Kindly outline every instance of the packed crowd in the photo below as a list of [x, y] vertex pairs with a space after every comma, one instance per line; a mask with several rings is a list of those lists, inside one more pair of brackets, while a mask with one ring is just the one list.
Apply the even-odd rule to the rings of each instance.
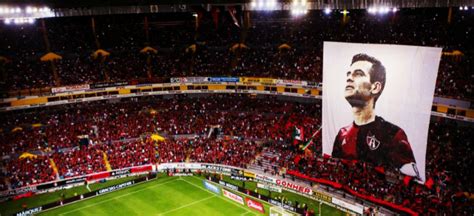
[[[195, 29], [194, 16], [174, 15], [146, 15], [150, 23], [146, 32], [143, 25], [144, 15], [109, 16], [95, 17], [95, 37], [90, 24], [90, 17], [55, 18], [45, 20], [47, 33], [50, 43], [50, 50], [59, 54], [64, 58], [53, 62], [39, 62], [40, 56], [46, 53], [46, 46], [43, 41], [43, 30], [34, 25], [17, 27], [0, 24], [4, 36], [0, 41], [3, 48], [0, 54], [9, 60], [1, 60], [2, 91], [72, 84], [140, 80], [151, 82], [153, 77], [198, 76], [252, 76], [307, 80], [322, 82], [322, 50], [324, 41], [341, 41], [346, 42], [396, 44], [442, 47], [444, 52], [459, 50], [465, 55], [458, 57], [444, 56], [440, 66], [436, 90], [436, 95], [467, 99], [472, 99], [472, 64], [473, 60], [472, 33], [473, 14], [454, 11], [450, 23], [447, 22], [447, 9], [419, 9], [411, 11], [401, 11], [397, 14], [384, 17], [373, 16], [361, 11], [352, 11], [350, 17], [341, 22], [341, 17], [335, 14], [327, 16], [317, 11], [309, 13], [306, 17], [296, 20], [281, 12], [262, 15], [258, 13], [252, 14], [251, 26], [247, 29], [243, 25], [237, 27], [227, 13], [222, 13], [217, 24], [207, 12], [200, 18], [199, 29]], [[112, 53], [107, 57], [95, 59], [90, 56], [98, 47]], [[157, 53], [142, 53], [138, 52], [147, 45], [158, 49]], [[243, 43], [248, 47], [230, 51], [230, 47], [236, 43]], [[54, 80], [52, 64], [57, 72], [59, 83]], [[279, 49], [280, 45], [285, 43], [291, 45], [289, 49]], [[84, 37], [74, 37], [79, 32], [84, 32]], [[193, 44], [197, 46], [195, 50], [188, 48]]]
[[[297, 145], [269, 145], [265, 148], [271, 152], [276, 153], [277, 157], [269, 158], [279, 169], [268, 171], [277, 175], [280, 169], [292, 170], [314, 178], [327, 179], [345, 186], [361, 194], [368, 195], [409, 208], [425, 215], [436, 214], [446, 214], [469, 215], [474, 211], [472, 207], [473, 201], [471, 194], [474, 188], [469, 173], [462, 170], [469, 170], [473, 163], [469, 158], [473, 157], [473, 138], [474, 127], [466, 125], [459, 125], [455, 121], [443, 119], [436, 119], [431, 122], [430, 126], [426, 166], [426, 184], [417, 184], [411, 177], [398, 178], [401, 174], [395, 170], [379, 167], [359, 161], [341, 160], [323, 156], [320, 140], [313, 146], [311, 155], [301, 151]], [[387, 178], [388, 173], [396, 174], [396, 178]], [[285, 131], [289, 133], [292, 129]]]
[[[460, 125], [455, 121], [443, 119], [431, 119], [426, 167], [427, 177], [432, 183], [428, 186], [400, 179], [389, 180], [383, 173], [397, 171], [378, 168], [358, 161], [347, 161], [323, 157], [319, 137], [311, 147], [311, 154], [302, 153], [293, 142], [292, 136], [295, 126], [302, 128], [307, 140], [320, 128], [321, 103], [317, 101], [303, 103], [278, 99], [272, 96], [228, 95], [177, 95], [172, 97], [148, 97], [125, 99], [118, 101], [102, 101], [44, 108], [35, 110], [16, 111], [2, 116], [0, 138], [2, 154], [0, 184], [3, 190], [107, 170], [107, 160], [112, 170], [158, 162], [207, 162], [246, 167], [264, 147], [280, 155], [274, 162], [281, 168], [298, 171], [312, 177], [326, 179], [345, 185], [358, 192], [408, 207], [420, 213], [441, 212], [448, 214], [468, 214], [473, 212], [472, 201], [464, 192], [472, 192], [473, 184], [467, 171], [471, 167], [473, 131], [472, 125]], [[150, 139], [151, 133], [158, 133], [168, 138], [164, 141], [157, 142]], [[36, 153], [36, 158], [21, 159], [17, 157], [24, 152]], [[80, 141], [87, 136], [86, 144]], [[302, 159], [294, 160], [299, 154]]]
[[[0, 191], [107, 170], [106, 160], [115, 169], [151, 163], [189, 161], [217, 163], [245, 167], [262, 149], [263, 143], [281, 155], [275, 163], [290, 170], [295, 170], [312, 177], [327, 179], [345, 185], [358, 192], [405, 206], [423, 214], [472, 215], [472, 181], [468, 171], [472, 167], [474, 131], [471, 126], [462, 126], [440, 119], [431, 121], [426, 163], [427, 179], [433, 181], [431, 186], [417, 184], [412, 181], [394, 180], [388, 181], [378, 168], [361, 162], [338, 160], [323, 157], [319, 140], [313, 146], [311, 157], [305, 156], [295, 162], [295, 158], [300, 154], [290, 138], [295, 125], [302, 127], [307, 138], [320, 127], [320, 107], [310, 104], [279, 101], [272, 98], [258, 99], [220, 95], [204, 98], [175, 97], [171, 99], [133, 99], [116, 102], [95, 102], [47, 108], [31, 111], [18, 111], [1, 116], [0, 149]], [[0, 91], [5, 91], [74, 84], [121, 81], [134, 82], [147, 82], [156, 77], [201, 76], [253, 76], [322, 81], [322, 41], [334, 41], [432, 46], [442, 47], [444, 51], [460, 50], [464, 55], [459, 57], [443, 56], [440, 65], [435, 95], [472, 100], [474, 48], [471, 43], [474, 18], [472, 14], [454, 13], [451, 22], [447, 22], [447, 12], [440, 9], [426, 9], [422, 15], [402, 11], [398, 16], [376, 17], [353, 11], [345, 23], [339, 15], [325, 16], [317, 11], [300, 20], [294, 20], [281, 13], [263, 16], [253, 13], [252, 24], [247, 30], [237, 27], [225, 17], [216, 25], [209, 16], [204, 16], [197, 31], [194, 27], [194, 17], [164, 17], [160, 15], [149, 15], [150, 25], [147, 38], [143, 30], [143, 15], [110, 16], [96, 17], [96, 36], [91, 32], [90, 17], [58, 18], [45, 20], [51, 50], [64, 58], [51, 62], [39, 62], [40, 56], [46, 53], [42, 30], [35, 25], [19, 27], [1, 25], [0, 56], [5, 56], [8, 60], [0, 60]], [[147, 136], [156, 131], [169, 139], [158, 143], [151, 141]], [[95, 59], [90, 54], [99, 48], [109, 51], [111, 56]], [[211, 134], [209, 130], [217, 124], [221, 133], [230, 136], [224, 139]], [[158, 49], [156, 54], [139, 52], [146, 44]], [[36, 158], [18, 159], [19, 154], [29, 151], [37, 154]], [[232, 45], [241, 42], [249, 48], [229, 50]], [[179, 139], [171, 137], [182, 134], [194, 134], [194, 138]], [[88, 144], [80, 145], [80, 137], [87, 136]], [[53, 69], [57, 72], [60, 83], [53, 79]], [[284, 43], [291, 45], [289, 49], [277, 48]], [[85, 32], [84, 37], [74, 37], [78, 32]], [[196, 50], [188, 49], [191, 44], [196, 44]]]
[[[0, 139], [1, 157], [7, 157], [11, 160], [1, 161], [6, 169], [2, 176], [26, 176], [22, 178], [14, 178], [10, 182], [13, 188], [48, 181], [57, 177], [64, 178], [93, 173], [106, 170], [105, 156], [113, 169], [158, 162], [196, 161], [226, 164], [244, 167], [260, 149], [254, 140], [266, 140], [272, 138], [274, 124], [287, 113], [292, 113], [296, 110], [303, 114], [310, 114], [311, 106], [277, 101], [271, 98], [250, 98], [246, 96], [217, 95], [190, 99], [185, 96], [177, 96], [167, 99], [145, 98], [133, 98], [118, 102], [97, 102], [54, 107], [38, 110], [22, 111], [2, 116]], [[155, 144], [148, 139], [152, 133], [159, 133], [170, 137], [170, 140]], [[22, 159], [18, 158], [24, 152], [37, 153], [37, 158]], [[192, 135], [193, 139], [181, 139], [172, 137], [184, 134]], [[57, 168], [57, 175], [52, 171], [51, 158]], [[230, 136], [222, 140], [216, 138], [222, 133]], [[40, 167], [30, 174], [30, 166], [26, 165], [32, 165]], [[269, 111], [267, 107], [275, 107]], [[210, 134], [212, 128], [217, 129]]]

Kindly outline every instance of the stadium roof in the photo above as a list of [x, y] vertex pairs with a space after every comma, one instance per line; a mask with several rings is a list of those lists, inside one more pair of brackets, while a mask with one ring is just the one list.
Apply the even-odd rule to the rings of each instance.
[[[269, 1], [267, 0], [153, 0], [77, 0], [73, 1], [55, 0], [3, 0], [1, 4], [6, 5], [25, 5], [29, 4], [36, 5], [46, 5], [52, 8], [94, 7], [121, 6], [134, 6], [157, 5], [198, 5], [202, 4], [221, 5], [241, 5], [250, 4], [251, 1]], [[375, 5], [379, 5], [403, 8], [445, 7], [474, 6], [474, 0], [350, 0], [306, 0], [311, 5], [313, 5], [312, 9], [324, 9], [326, 6], [334, 9], [366, 9]], [[276, 0], [279, 5], [291, 4], [292, 0]]]
[[344, 0], [234, 0], [230, 1], [220, 0], [161, 0], [157, 1], [147, 0], [108, 0], [104, 1], [92, 0], [78, 0], [74, 1], [54, 0], [42, 0], [38, 1], [28, 0], [4, 0], [0, 5], [0, 20], [24, 20], [21, 22], [32, 22], [33, 19], [53, 17], [88, 16], [120, 14], [164, 13], [196, 12], [205, 10], [209, 11], [214, 7], [220, 7], [224, 10], [231, 7], [237, 10], [248, 11], [288, 11], [297, 12], [315, 10], [339, 10], [368, 9], [372, 10], [376, 8], [389, 10], [391, 8], [395, 10], [407, 8], [437, 8], [460, 7], [466, 8], [474, 6], [474, 0], [350, 0], [352, 1]]

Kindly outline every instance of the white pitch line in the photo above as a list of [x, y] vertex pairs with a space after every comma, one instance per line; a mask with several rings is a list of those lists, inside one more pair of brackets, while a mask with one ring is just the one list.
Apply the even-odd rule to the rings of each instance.
[[252, 213], [252, 215], [256, 215], [252, 212], [247, 212], [243, 213], [239, 216], [243, 216], [249, 214], [247, 213]]
[[158, 214], [159, 215], [163, 215], [174, 211], [181, 210], [179, 209], [185, 208], [198, 203], [208, 200], [215, 197], [218, 197], [214, 195], [200, 200], [198, 200], [194, 202], [181, 206], [174, 209], [169, 210], [165, 212]]
[[109, 201], [117, 199], [133, 194], [155, 187], [166, 184], [172, 182], [176, 181], [178, 179], [174, 179], [170, 181], [169, 181], [159, 184], [154, 185], [131, 192], [118, 196], [108, 199], [88, 205], [69, 211], [59, 214], [60, 215], [65, 215], [79, 210], [95, 206]]
[[[246, 211], [247, 212], [251, 212], [252, 214], [252, 212], [245, 208], [240, 205], [239, 205], [236, 203], [232, 202], [229, 200], [220, 196], [216, 196], [219, 198], [240, 208]], [[184, 179], [182, 180], [204, 191], [214, 195], [215, 194], [211, 192], [205, 189], [204, 189], [197, 185]]]

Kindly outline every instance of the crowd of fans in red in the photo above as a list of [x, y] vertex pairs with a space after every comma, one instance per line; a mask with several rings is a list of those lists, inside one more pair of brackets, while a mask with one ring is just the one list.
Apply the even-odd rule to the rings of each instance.
[[[308, 139], [320, 126], [320, 102], [304, 103], [289, 101], [283, 101], [274, 97], [256, 98], [246, 95], [207, 95], [200, 97], [190, 95], [167, 98], [158, 98], [150, 97], [126, 99], [119, 102], [95, 102], [17, 112], [5, 116], [1, 126], [5, 130], [1, 133], [2, 161], [2, 175], [0, 185], [3, 190], [106, 170], [105, 154], [112, 169], [116, 169], [153, 163], [176, 162], [206, 162], [246, 167], [264, 147], [281, 155], [275, 162], [288, 170], [295, 170], [312, 177], [326, 179], [346, 185], [355, 191], [405, 206], [422, 213], [437, 212], [466, 214], [472, 211], [472, 199], [467, 198], [473, 187], [469, 174], [464, 171], [471, 167], [473, 131], [472, 125], [463, 126], [454, 121], [443, 119], [433, 119], [430, 125], [430, 129], [427, 159], [427, 177], [433, 184], [429, 187], [411, 181], [407, 183], [401, 177], [389, 180], [383, 172], [397, 172], [393, 170], [382, 171], [372, 165], [356, 161], [346, 161], [322, 157], [320, 138], [309, 148], [313, 151], [310, 155], [299, 152], [298, 147], [292, 144], [291, 135], [295, 125], [302, 127]], [[157, 132], [168, 138], [164, 142], [151, 141], [150, 134]], [[19, 155], [26, 151], [37, 153], [37, 159], [18, 159]], [[80, 145], [78, 136], [89, 135], [89, 144]], [[25, 125], [39, 122], [44, 123], [41, 127], [26, 127]], [[24, 129], [11, 131], [18, 125], [23, 125]], [[58, 173], [56, 174], [50, 160], [54, 161]], [[301, 159], [295, 163], [296, 155], [301, 155]], [[56, 139], [56, 135], [62, 135], [64, 139]], [[209, 134], [211, 128], [216, 129]]]
[[[159, 162], [176, 162], [187, 161], [209, 162], [241, 166], [247, 164], [260, 149], [254, 140], [269, 140], [273, 125], [285, 113], [291, 113], [294, 109], [305, 110], [300, 105], [263, 99], [243, 99], [233, 100], [233, 96], [220, 95], [209, 97], [201, 97], [194, 99], [182, 99], [178, 96], [170, 99], [142, 98], [132, 98], [120, 103], [98, 102], [52, 107], [40, 110], [23, 111], [4, 116], [1, 127], [5, 129], [0, 135], [1, 157], [10, 158], [4, 165], [7, 171], [4, 175], [13, 188], [49, 181], [58, 177], [64, 178], [105, 171], [104, 152], [112, 169], [121, 168]], [[151, 134], [157, 132], [166, 135], [172, 139], [154, 144], [149, 138]], [[39, 156], [35, 159], [18, 159], [22, 152], [34, 152]], [[58, 170], [57, 176], [53, 173], [49, 159], [53, 160]], [[186, 137], [173, 139], [173, 135], [189, 134], [192, 138]], [[217, 134], [230, 135], [224, 139], [216, 139]], [[218, 126], [216, 132], [208, 133], [214, 126]], [[39, 168], [31, 172], [33, 165]], [[43, 125], [34, 127], [30, 125], [39, 124]], [[86, 137], [86, 143], [80, 143]], [[275, 107], [270, 111], [267, 107]]]
[[[305, 80], [318, 82], [322, 82], [322, 50], [324, 41], [333, 41], [432, 46], [442, 47], [445, 52], [460, 50], [464, 55], [459, 57], [443, 56], [439, 72], [436, 89], [436, 95], [467, 99], [472, 99], [473, 88], [472, 77], [473, 48], [471, 44], [474, 16], [470, 13], [455, 10], [449, 23], [447, 9], [418, 9], [416, 10], [403, 10], [394, 15], [379, 17], [359, 11], [351, 12], [351, 16], [343, 23], [340, 16], [335, 14], [327, 16], [320, 12], [311, 12], [303, 18], [295, 19], [283, 12], [261, 15], [257, 13], [253, 14], [249, 28], [237, 27], [227, 13], [222, 13], [217, 25], [207, 12], [200, 19], [199, 29], [195, 29], [194, 17], [190, 14], [172, 15], [146, 15], [150, 23], [147, 38], [143, 25], [144, 15], [128, 15], [95, 17], [95, 28], [97, 33], [94, 37], [90, 22], [91, 17], [78, 17], [46, 19], [45, 23], [52, 50], [64, 57], [54, 63], [61, 85], [120, 81], [139, 82], [167, 81], [168, 77], [183, 76], [255, 76]], [[0, 87], [3, 92], [15, 90], [55, 86], [50, 62], [39, 62], [40, 56], [46, 53], [42, 30], [35, 25], [18, 27], [0, 24], [3, 36], [0, 42], [5, 49], [0, 50], [0, 55], [8, 59], [0, 61], [1, 79]], [[91, 58], [92, 52], [97, 49], [95, 38], [97, 38], [101, 48], [111, 53], [105, 60]], [[144, 46], [152, 46], [159, 51], [155, 54], [144, 54], [139, 52]], [[228, 49], [236, 43], [243, 43], [248, 47], [234, 51]], [[289, 44], [291, 49], [279, 49], [280, 44]], [[196, 52], [186, 49], [192, 44], [196, 45]], [[152, 79], [147, 76], [148, 64], [151, 68]], [[84, 37], [74, 37], [78, 32], [82, 32]]]

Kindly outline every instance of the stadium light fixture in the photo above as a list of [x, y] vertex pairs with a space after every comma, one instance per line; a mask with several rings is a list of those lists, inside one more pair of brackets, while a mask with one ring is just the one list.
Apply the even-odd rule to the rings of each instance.
[[4, 23], [7, 25], [14, 24], [16, 25], [31, 24], [35, 23], [36, 19], [31, 17], [19, 17], [17, 18], [10, 18], [4, 19]]
[[257, 3], [255, 0], [251, 2], [250, 5], [252, 9], [255, 9], [257, 7]]
[[293, 9], [291, 10], [291, 14], [296, 17], [303, 15], [308, 13], [308, 10], [304, 9], [302, 9], [296, 8], [298, 9]]
[[344, 10], [339, 12], [344, 15], [350, 14], [349, 13], [349, 11], [345, 9]]
[[464, 10], [468, 10], [468, 6], [464, 6]]
[[375, 7], [370, 7], [369, 6], [368, 11], [370, 14], [375, 14], [377, 10], [376, 9]]
[[295, 16], [299, 13], [298, 12], [296, 9], [292, 9], [291, 12], [292, 15]]
[[386, 7], [379, 7], [377, 11], [378, 14], [384, 14], [388, 12], [388, 8]]
[[307, 2], [306, 0], [300, 0], [302, 1], [297, 0], [293, 0], [291, 7], [291, 14], [294, 16], [300, 16], [308, 13]]
[[270, 8], [272, 3], [271, 1], [266, 1], [265, 4], [265, 8]]
[[27, 5], [23, 7], [17, 6], [0, 6], [0, 19], [3, 19], [5, 22], [17, 24], [34, 23], [34, 20], [38, 18], [54, 17], [55, 15], [52, 9], [46, 6], [39, 7], [30, 5]]
[[375, 15], [376, 14], [382, 15], [390, 13], [390, 12], [395, 13], [400, 10], [396, 7], [391, 8], [386, 6], [372, 6], [367, 9], [368, 13], [371, 14]]
[[327, 15], [329, 15], [331, 13], [331, 9], [328, 7], [324, 9], [324, 13]]
[[276, 4], [276, 0], [268, 0], [267, 3], [267, 9], [269, 9], [270, 10], [275, 8]]
[[263, 10], [267, 11], [274, 10], [277, 4], [277, 1], [275, 0], [253, 0], [250, 2], [250, 6], [252, 9], [259, 10]]

